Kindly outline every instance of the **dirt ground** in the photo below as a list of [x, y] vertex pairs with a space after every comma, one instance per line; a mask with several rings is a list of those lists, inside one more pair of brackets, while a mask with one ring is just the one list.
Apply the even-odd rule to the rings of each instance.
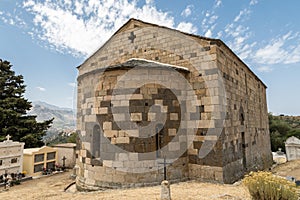
[[[7, 191], [3, 191], [3, 188], [0, 188], [0, 200], [25, 199], [43, 199], [52, 200], [56, 199], [63, 200], [67, 200], [98, 199], [96, 200], [105, 199], [115, 200], [124, 199], [141, 199], [145, 200], [156, 199], [160, 199], [160, 186], [149, 187], [128, 189], [122, 189], [110, 190], [95, 192], [78, 192], [74, 193], [68, 192], [64, 192], [64, 188], [73, 181], [70, 177], [70, 172], [63, 173], [24, 182], [20, 185], [14, 186]], [[180, 199], [199, 199], [203, 200], [210, 199], [226, 199], [230, 200], [232, 199], [239, 200], [250, 199], [247, 189], [240, 185], [239, 186], [204, 183], [192, 181], [188, 182], [184, 182], [171, 185], [171, 196], [173, 200]]]
[[[114, 200], [125, 199], [141, 199], [146, 200], [155, 199], [160, 199], [160, 186], [149, 187], [128, 189], [121, 189], [92, 192], [64, 192], [64, 188], [74, 181], [70, 177], [71, 172], [65, 172], [60, 174], [56, 174], [48, 177], [44, 177], [24, 182], [20, 185], [14, 186], [7, 191], [3, 191], [3, 188], [0, 188], [0, 200], [24, 199], [33, 200], [31, 199], [60, 200], [67, 200], [72, 199], [76, 200], [89, 199], [110, 199]], [[190, 200], [194, 199], [205, 200], [213, 199], [218, 200], [251, 200], [250, 196], [246, 188], [241, 184], [228, 185], [197, 182], [198, 181], [191, 181], [174, 184], [171, 184], [171, 194], [172, 200], [179, 200], [183, 199]], [[300, 160], [278, 166], [273, 169], [274, 173], [284, 176], [293, 176], [299, 180], [300, 178]]]
[[292, 176], [297, 179], [295, 180], [300, 180], [300, 160], [296, 160], [280, 165], [279, 165], [272, 170], [274, 174], [276, 174], [284, 177], [288, 176]]

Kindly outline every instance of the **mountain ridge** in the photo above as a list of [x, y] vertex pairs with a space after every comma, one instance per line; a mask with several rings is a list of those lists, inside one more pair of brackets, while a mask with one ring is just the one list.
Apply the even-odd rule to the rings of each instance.
[[37, 121], [43, 121], [48, 120], [52, 118], [55, 118], [51, 127], [48, 131], [59, 131], [68, 132], [72, 130], [74, 131], [75, 129], [75, 123], [76, 119], [75, 114], [75, 110], [70, 108], [62, 108], [45, 102], [39, 101], [34, 101], [33, 103], [32, 101], [32, 106], [31, 110], [26, 114], [31, 115], [36, 115], [37, 117]]
[[74, 109], [65, 107], [60, 107], [52, 104], [46, 103], [48, 102], [38, 101], [33, 101], [32, 103], [33, 107], [35, 105], [37, 105], [49, 108], [53, 110], [65, 110], [74, 111]]

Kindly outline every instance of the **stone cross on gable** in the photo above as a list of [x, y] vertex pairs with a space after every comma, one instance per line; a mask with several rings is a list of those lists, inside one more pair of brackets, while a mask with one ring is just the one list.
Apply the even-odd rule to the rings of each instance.
[[134, 32], [131, 32], [129, 37], [127, 38], [132, 41], [130, 42], [133, 43], [135, 38], [136, 38], [136, 35], [134, 35]]
[[9, 134], [6, 136], [7, 141], [9, 141], [11, 137]]

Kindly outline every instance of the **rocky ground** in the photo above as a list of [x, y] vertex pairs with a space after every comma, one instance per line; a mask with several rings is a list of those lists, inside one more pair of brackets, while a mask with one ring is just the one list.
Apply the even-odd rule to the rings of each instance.
[[[64, 188], [74, 181], [70, 177], [70, 172], [63, 173], [24, 182], [20, 185], [14, 186], [7, 191], [3, 191], [3, 188], [0, 188], [0, 200], [23, 199], [28, 199], [64, 200], [75, 199], [73, 200], [92, 199], [110, 199], [114, 200], [125, 199], [141, 199], [145, 200], [152, 199], [160, 199], [160, 186], [149, 187], [128, 189], [109, 190], [96, 192], [72, 192], [72, 188], [70, 192], [64, 192]], [[247, 190], [242, 184], [227, 185], [207, 183], [204, 183], [193, 181], [184, 182], [171, 185], [171, 195], [173, 200], [186, 199], [199, 199], [203, 200], [214, 199], [219, 200], [223, 199], [232, 200], [244, 200], [251, 199]], [[293, 176], [299, 180], [300, 178], [300, 160], [281, 165], [274, 168], [273, 172], [279, 175], [286, 176]]]

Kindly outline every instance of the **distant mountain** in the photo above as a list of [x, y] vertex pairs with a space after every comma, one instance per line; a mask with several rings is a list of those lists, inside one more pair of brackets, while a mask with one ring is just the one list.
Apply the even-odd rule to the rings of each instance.
[[68, 108], [63, 108], [43, 102], [39, 101], [34, 101], [36, 102], [32, 102], [32, 107], [30, 111], [29, 110], [28, 115], [36, 115], [37, 117], [37, 121], [41, 121], [48, 120], [52, 118], [54, 118], [53, 124], [49, 131], [52, 132], [67, 132], [74, 131], [75, 129], [75, 110]]
[[64, 108], [49, 104], [45, 102], [39, 101], [35, 101], [31, 103], [33, 104], [31, 105], [36, 106], [34, 105], [43, 107], [53, 110], [60, 110], [69, 111], [73, 111], [73, 109], [69, 108]]

